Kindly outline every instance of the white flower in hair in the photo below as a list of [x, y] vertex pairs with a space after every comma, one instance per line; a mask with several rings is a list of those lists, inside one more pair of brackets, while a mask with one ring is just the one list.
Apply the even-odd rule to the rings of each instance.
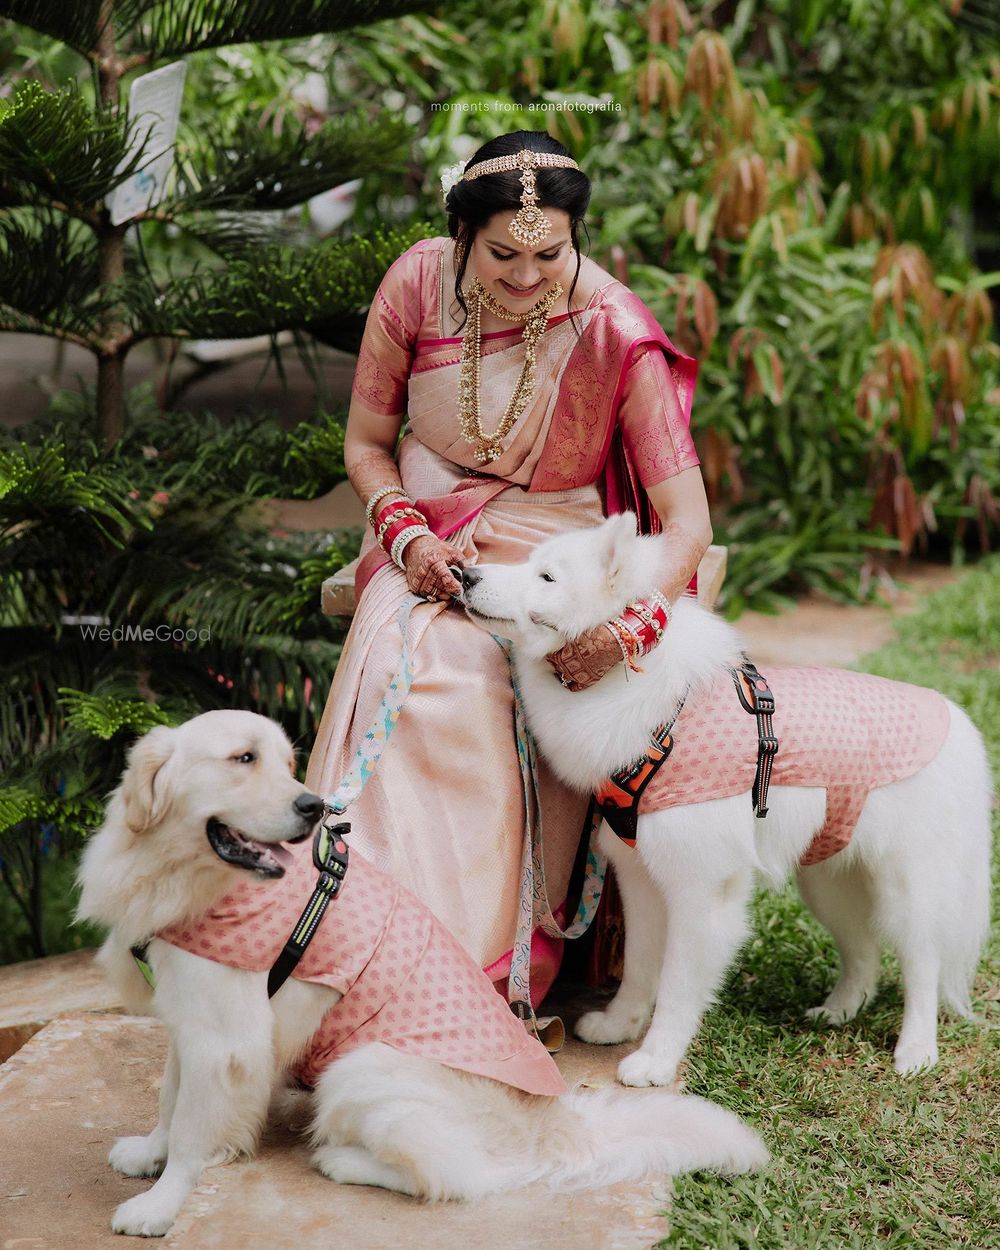
[[444, 169], [440, 176], [440, 182], [442, 194], [442, 198], [445, 199], [452, 188], [463, 176], [465, 168], [465, 162], [460, 161]]

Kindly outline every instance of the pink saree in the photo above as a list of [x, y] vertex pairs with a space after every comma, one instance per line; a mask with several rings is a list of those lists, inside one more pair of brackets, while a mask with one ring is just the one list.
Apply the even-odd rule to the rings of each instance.
[[[437, 238], [417, 242], [389, 268], [370, 309], [352, 391], [370, 411], [409, 415], [397, 455], [402, 481], [437, 533], [463, 551], [467, 562], [518, 563], [540, 541], [559, 532], [598, 523], [604, 515], [633, 507], [647, 532], [659, 528], [644, 489], [699, 463], [688, 429], [697, 363], [678, 353], [643, 303], [604, 271], [586, 310], [553, 319], [538, 344], [536, 396], [506, 438], [504, 454], [482, 475], [459, 429], [456, 406], [461, 349], [460, 310], [453, 300], [452, 240]], [[369, 784], [349, 811], [352, 847], [420, 897], [505, 992], [516, 923], [524, 800], [512, 722], [512, 693], [506, 659], [497, 644], [448, 603], [425, 603], [413, 609], [414, 681], [392, 739]], [[363, 543], [356, 583], [358, 601], [308, 767], [306, 783], [317, 794], [331, 793], [347, 771], [398, 663], [402, 643], [395, 614], [407, 590], [405, 576], [382, 555], [369, 528]], [[545, 866], [550, 898], [564, 900], [587, 802], [564, 787], [540, 761], [538, 778], [545, 833]], [[485, 430], [496, 428], [524, 363], [521, 329], [483, 335], [480, 409]], [[536, 931], [532, 945], [532, 997], [536, 1007], [556, 976], [562, 944]]]

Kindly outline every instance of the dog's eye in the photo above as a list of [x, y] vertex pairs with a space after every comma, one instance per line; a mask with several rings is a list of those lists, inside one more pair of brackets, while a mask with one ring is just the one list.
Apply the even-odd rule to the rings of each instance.
[[551, 574], [546, 572], [539, 573], [539, 577], [543, 580], [551, 583], [555, 581], [555, 579]]
[[255, 762], [257, 756], [252, 752], [247, 752], [235, 757], [233, 757], [235, 761], [243, 764], [249, 764]]

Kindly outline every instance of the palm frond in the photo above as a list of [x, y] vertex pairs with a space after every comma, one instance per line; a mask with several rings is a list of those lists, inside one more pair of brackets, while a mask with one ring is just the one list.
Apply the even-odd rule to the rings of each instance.
[[25, 446], [15, 449], [0, 449], [0, 515], [6, 535], [26, 522], [44, 518], [52, 519], [54, 513], [85, 510], [111, 539], [129, 532], [137, 519], [122, 505], [119, 494], [121, 483], [113, 472], [99, 464], [78, 467], [67, 464], [63, 449], [54, 440], [37, 447]]
[[72, 4], [59, 0], [0, 0], [0, 16], [25, 25], [61, 41], [85, 55], [95, 47], [100, 28], [101, 0], [72, 0]]
[[182, 55], [200, 49], [246, 42], [293, 39], [325, 32], [332, 32], [393, 18], [434, 7], [432, 0], [185, 0], [124, 0], [116, 6], [115, 24], [118, 31], [130, 30], [133, 47], [147, 50], [152, 58]]
[[411, 130], [402, 120], [391, 116], [373, 119], [361, 112], [332, 119], [310, 136], [303, 124], [294, 129], [286, 127], [280, 135], [256, 119], [245, 118], [225, 143], [209, 144], [194, 152], [179, 168], [176, 191], [167, 207], [171, 212], [188, 212], [205, 208], [266, 210], [293, 207], [331, 187], [369, 173], [374, 166], [381, 174], [404, 167]]
[[2, 106], [0, 113], [0, 191], [6, 202], [59, 202], [80, 215], [89, 214], [112, 189], [127, 179], [148, 160], [145, 143], [130, 151], [135, 125], [123, 114], [91, 110], [74, 85], [59, 91], [46, 91], [36, 80], [19, 83], [12, 101]]
[[66, 798], [55, 794], [46, 795], [24, 786], [1, 786], [0, 791], [0, 835], [6, 835], [25, 821], [45, 821], [54, 823], [62, 834], [71, 834], [77, 838], [96, 827], [101, 821], [103, 806], [97, 799], [87, 796]]
[[172, 723], [169, 714], [157, 705], [139, 699], [62, 687], [59, 691], [60, 701], [65, 711], [67, 727], [107, 741], [123, 730], [141, 734], [155, 726]]

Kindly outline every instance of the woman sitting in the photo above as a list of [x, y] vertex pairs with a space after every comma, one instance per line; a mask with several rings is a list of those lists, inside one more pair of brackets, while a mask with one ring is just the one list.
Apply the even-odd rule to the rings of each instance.
[[[545, 134], [520, 130], [481, 146], [446, 196], [449, 235], [412, 245], [388, 270], [371, 304], [355, 377], [345, 445], [346, 471], [372, 522], [362, 547], [356, 585], [358, 604], [328, 699], [306, 778], [310, 790], [328, 796], [345, 775], [399, 664], [402, 642], [396, 611], [409, 591], [426, 599], [411, 612], [414, 681], [393, 736], [370, 781], [350, 810], [352, 848], [399, 880], [423, 899], [505, 991], [517, 918], [526, 805], [512, 720], [512, 686], [506, 655], [451, 602], [461, 587], [448, 566], [519, 562], [541, 541], [564, 530], [596, 524], [607, 514], [633, 508], [646, 532], [664, 531], [671, 555], [660, 591], [670, 602], [686, 590], [712, 535], [707, 504], [689, 424], [697, 364], [676, 350], [645, 304], [580, 251], [578, 235], [591, 196], [591, 183], [560, 143]], [[541, 761], [538, 770], [549, 897], [564, 900], [588, 801], [561, 785]], [[557, 672], [572, 689], [584, 689], [623, 661], [626, 645], [603, 625], [551, 657]], [[532, 1001], [538, 1003], [558, 970], [562, 943], [536, 930], [531, 943]]]

